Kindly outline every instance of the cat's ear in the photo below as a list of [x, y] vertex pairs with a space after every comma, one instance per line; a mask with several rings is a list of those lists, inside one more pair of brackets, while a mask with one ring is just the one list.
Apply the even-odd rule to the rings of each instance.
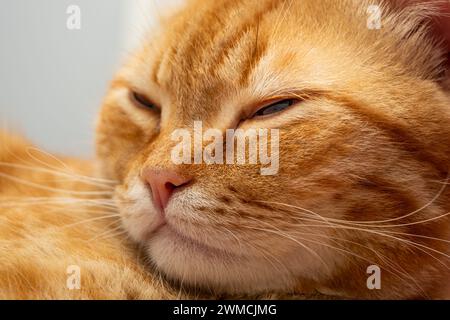
[[441, 83], [445, 89], [450, 91], [450, 0], [445, 0], [441, 1], [436, 1], [437, 9], [436, 15], [432, 21], [432, 31], [434, 35], [442, 44], [444, 52], [445, 52], [444, 57], [442, 76]]
[[399, 49], [399, 53], [411, 67], [421, 76], [435, 81], [450, 91], [450, 0], [389, 0], [384, 2], [389, 13], [391, 31], [396, 34], [397, 42]]

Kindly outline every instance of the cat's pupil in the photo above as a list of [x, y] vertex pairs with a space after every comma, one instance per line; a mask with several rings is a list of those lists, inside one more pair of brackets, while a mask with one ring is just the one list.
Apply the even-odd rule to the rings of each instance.
[[295, 101], [293, 100], [295, 99], [287, 99], [285, 100], [279, 101], [263, 108], [256, 112], [255, 116], [263, 116], [272, 114], [283, 111], [285, 109], [293, 105]]

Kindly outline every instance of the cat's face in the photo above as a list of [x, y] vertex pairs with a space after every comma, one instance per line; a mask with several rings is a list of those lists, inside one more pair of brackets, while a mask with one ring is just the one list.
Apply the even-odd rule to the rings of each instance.
[[[131, 237], [145, 246], [152, 263], [171, 279], [221, 292], [258, 292], [266, 290], [292, 290], [301, 292], [310, 289], [355, 296], [421, 296], [440, 280], [439, 265], [421, 245], [445, 252], [444, 243], [421, 237], [408, 238], [407, 234], [448, 239], [449, 220], [445, 217], [426, 223], [422, 221], [444, 214], [450, 208], [449, 193], [442, 189], [449, 163], [450, 115], [448, 98], [433, 79], [438, 71], [440, 52], [425, 38], [417, 37], [424, 32], [407, 24], [405, 19], [396, 20], [386, 13], [381, 30], [370, 30], [367, 26], [366, 5], [359, 1], [200, 1], [168, 19], [158, 35], [153, 36], [130, 58], [113, 83], [104, 104], [98, 125], [98, 152], [103, 173], [120, 181], [116, 196], [124, 225]], [[220, 130], [258, 128], [279, 129], [279, 167], [274, 175], [261, 175], [261, 165], [217, 164], [175, 164], [171, 156], [176, 143], [171, 135], [178, 128], [194, 129], [194, 121], [201, 121], [204, 129], [213, 128]], [[369, 290], [366, 285], [367, 267], [377, 264], [384, 272], [383, 290]], [[161, 184], [173, 190], [162, 196], [152, 184], [162, 179], [172, 184]], [[411, 278], [419, 274], [430, 281], [417, 285]], [[283, 103], [263, 114], [257, 111], [279, 101]]]

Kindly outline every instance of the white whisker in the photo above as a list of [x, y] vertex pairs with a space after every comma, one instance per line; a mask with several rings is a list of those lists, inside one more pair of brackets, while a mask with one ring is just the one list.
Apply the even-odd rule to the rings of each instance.
[[39, 189], [53, 192], [64, 193], [82, 195], [112, 195], [113, 193], [114, 192], [98, 191], [78, 191], [63, 189], [56, 188], [39, 185], [39, 184], [22, 179], [6, 174], [0, 172], [0, 177], [2, 177], [11, 181]]
[[51, 174], [57, 176], [66, 178], [73, 181], [78, 181], [86, 184], [90, 184], [101, 188], [105, 188], [114, 189], [114, 187], [108, 184], [113, 184], [110, 182], [106, 183], [99, 179], [85, 176], [72, 173], [57, 171], [39, 167], [17, 164], [2, 162], [0, 162], [0, 166], [17, 169], [26, 170]]
[[69, 228], [83, 224], [89, 222], [101, 220], [120, 217], [120, 214], [116, 214], [111, 214], [103, 216], [97, 217], [92, 218], [80, 221], [66, 225], [65, 225], [60, 228]]

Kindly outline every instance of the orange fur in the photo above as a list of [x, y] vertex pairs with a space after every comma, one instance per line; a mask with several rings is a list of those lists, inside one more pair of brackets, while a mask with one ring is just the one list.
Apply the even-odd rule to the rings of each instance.
[[[108, 190], [92, 186], [90, 180], [80, 181], [74, 177], [78, 175], [84, 176], [92, 174], [91, 162], [65, 159], [58, 160], [32, 148], [29, 143], [18, 137], [0, 134], [0, 226], [0, 245], [1, 249], [0, 270], [0, 299], [155, 299], [175, 297], [168, 289], [162, 291], [162, 284], [157, 282], [147, 274], [137, 256], [137, 249], [124, 238], [111, 233], [111, 228], [117, 224], [117, 219], [103, 206], [96, 207], [87, 202], [89, 198], [96, 199], [94, 196], [77, 194], [77, 192]], [[78, 265], [81, 270], [81, 290], [69, 290], [66, 283], [68, 277], [67, 268], [72, 265]], [[13, 177], [29, 183], [36, 183], [41, 186], [54, 188], [62, 191], [49, 191], [23, 184], [19, 181], [12, 181], [7, 177]], [[60, 199], [69, 199], [58, 204], [54, 202]]]
[[[182, 286], [213, 290], [214, 294], [256, 294], [272, 292], [298, 294], [314, 291], [341, 297], [376, 298], [450, 298], [445, 282], [449, 278], [450, 192], [447, 187], [450, 162], [450, 98], [442, 83], [444, 53], [439, 43], [429, 34], [427, 20], [434, 15], [432, 6], [420, 5], [399, 9], [383, 3], [382, 29], [370, 31], [366, 26], [368, 1], [350, 0], [255, 1], [224, 0], [194, 1], [162, 23], [161, 30], [152, 34], [130, 58], [112, 83], [101, 110], [97, 132], [98, 168], [102, 178], [117, 181], [114, 198], [124, 230], [142, 249], [151, 265], [168, 278]], [[95, 243], [88, 240], [111, 229], [105, 222], [81, 224], [76, 234], [57, 231], [63, 225], [80, 221], [80, 217], [64, 207], [57, 215], [49, 213], [46, 206], [34, 206], [29, 213], [20, 208], [0, 209], [3, 220], [0, 230], [2, 245], [11, 248], [0, 263], [0, 283], [7, 282], [8, 296], [19, 297], [29, 285], [41, 292], [22, 297], [74, 297], [64, 289], [64, 265], [78, 264], [91, 275], [81, 297], [174, 297], [163, 281], [154, 280], [133, 257], [132, 246], [118, 235]], [[258, 166], [218, 165], [174, 165], [170, 158], [172, 131], [180, 127], [193, 128], [193, 120], [201, 120], [208, 128], [280, 128], [280, 173], [261, 177]], [[175, 193], [166, 212], [167, 225], [153, 231], [157, 213], [142, 173], [146, 168], [169, 169], [193, 178], [193, 183]], [[245, 118], [255, 107], [274, 98], [300, 98], [300, 103], [277, 115], [261, 119]], [[29, 196], [30, 189], [17, 183], [11, 185], [0, 177], [1, 198]], [[366, 287], [367, 267], [374, 263], [382, 268], [382, 290], [370, 290]], [[145, 95], [161, 108], [161, 113], [136, 107], [130, 98], [132, 90]], [[26, 171], [5, 169], [7, 174], [39, 183], [46, 181], [46, 175], [29, 175]], [[68, 185], [65, 180], [53, 186], [75, 190], [92, 190], [86, 185]], [[91, 176], [86, 164], [74, 162], [74, 166], [85, 175]], [[20, 141], [8, 145], [20, 154], [24, 152]], [[34, 241], [42, 232], [51, 232], [50, 236]], [[28, 257], [37, 265], [22, 262]], [[23, 163], [7, 157], [6, 162]]]

